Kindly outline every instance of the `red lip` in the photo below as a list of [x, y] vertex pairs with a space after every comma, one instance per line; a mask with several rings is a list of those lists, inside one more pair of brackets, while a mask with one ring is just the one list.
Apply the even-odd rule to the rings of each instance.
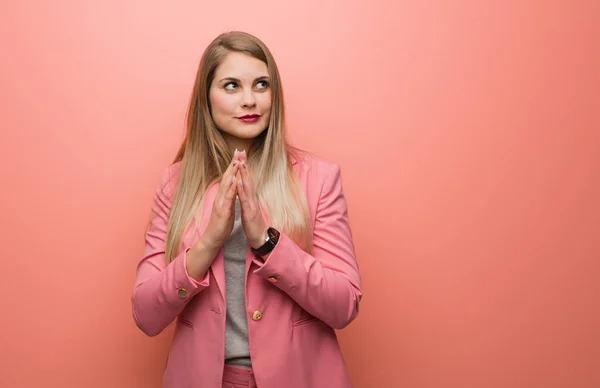
[[242, 119], [249, 119], [258, 118], [261, 116], [257, 114], [250, 114], [243, 116], [237, 118]]

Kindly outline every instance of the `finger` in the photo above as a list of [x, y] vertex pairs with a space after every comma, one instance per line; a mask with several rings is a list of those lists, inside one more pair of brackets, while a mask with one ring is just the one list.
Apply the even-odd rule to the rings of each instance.
[[220, 185], [217, 195], [217, 203], [222, 206], [223, 201], [230, 200], [228, 196], [232, 186], [234, 191], [234, 198], [235, 196], [235, 188], [236, 182], [233, 181], [236, 176], [237, 172], [239, 168], [239, 164], [235, 165], [237, 166], [233, 166], [229, 173], [225, 174], [222, 179]]
[[249, 198], [245, 191], [244, 190], [244, 185], [243, 180], [238, 180], [237, 183], [237, 193], [240, 199], [241, 205], [244, 206], [248, 203], [249, 199]]
[[244, 191], [248, 197], [252, 197], [254, 194], [254, 188], [252, 180], [245, 160], [241, 163], [241, 167], [239, 168], [240, 176], [241, 174], [242, 187]]
[[239, 160], [237, 156], [234, 156], [234, 157], [223, 175], [223, 176], [224, 179], [228, 179], [235, 174], [233, 174], [234, 169], [238, 168], [239, 166]]
[[229, 187], [225, 182], [230, 181], [232, 176], [233, 172], [234, 169], [239, 166], [239, 161], [238, 163], [237, 157], [234, 157], [221, 178], [221, 184], [218, 190], [217, 194], [217, 198], [220, 198], [224, 196], [227, 191]]
[[[231, 205], [234, 201], [236, 194], [236, 187], [239, 181], [239, 179], [237, 179], [236, 174], [233, 174], [233, 175], [229, 181], [225, 181], [223, 185], [227, 187], [227, 190], [225, 194], [226, 205]], [[235, 166], [237, 167], [234, 167], [234, 172], [239, 167]]]

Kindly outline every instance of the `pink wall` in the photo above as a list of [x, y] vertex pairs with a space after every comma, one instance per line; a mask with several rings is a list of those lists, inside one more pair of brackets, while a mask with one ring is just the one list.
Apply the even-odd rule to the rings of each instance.
[[137, 330], [131, 318], [129, 297], [155, 185], [181, 140], [183, 118], [197, 63], [206, 44], [219, 32], [237, 28], [257, 34], [272, 48], [284, 78], [291, 138], [299, 145], [341, 164], [364, 283], [364, 298], [359, 319], [339, 335], [356, 387], [465, 388], [600, 387], [600, 262], [600, 103], [599, 6], [597, 1], [420, 2], [376, 1], [304, 1], [293, 6], [278, 0], [248, 2], [152, 1], [27, 1], [1, 3], [0, 143], [2, 268], [0, 335], [0, 387], [158, 387], [170, 333], [150, 339]]

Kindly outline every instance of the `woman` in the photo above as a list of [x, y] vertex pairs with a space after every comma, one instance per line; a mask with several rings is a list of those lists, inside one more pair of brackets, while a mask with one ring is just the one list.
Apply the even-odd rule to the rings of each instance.
[[209, 46], [200, 61], [187, 118], [187, 134], [173, 164], [165, 171], [153, 202], [151, 222], [146, 233], [146, 249], [138, 267], [132, 298], [133, 314], [137, 326], [149, 336], [158, 335], [176, 318], [176, 326], [163, 380], [165, 388], [204, 388], [231, 387], [289, 388], [350, 387], [350, 382], [334, 329], [343, 329], [357, 316], [362, 291], [338, 165], [325, 161], [288, 145], [284, 136], [284, 111], [281, 82], [275, 62], [267, 47], [257, 38], [245, 33], [233, 32], [218, 36]]

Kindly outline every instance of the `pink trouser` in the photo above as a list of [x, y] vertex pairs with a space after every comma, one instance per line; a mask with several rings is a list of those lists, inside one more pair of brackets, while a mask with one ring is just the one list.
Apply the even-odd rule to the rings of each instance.
[[222, 388], [256, 388], [257, 386], [254, 377], [254, 375], [251, 369], [242, 368], [229, 365], [225, 365], [224, 368]]

